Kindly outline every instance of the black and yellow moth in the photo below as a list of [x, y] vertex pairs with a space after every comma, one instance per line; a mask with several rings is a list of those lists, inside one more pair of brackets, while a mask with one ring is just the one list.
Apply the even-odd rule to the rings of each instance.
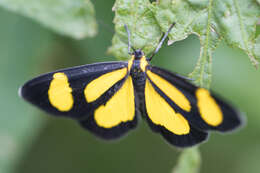
[[[129, 61], [110, 62], [91, 64], [60, 70], [42, 75], [31, 80], [24, 84], [20, 89], [19, 94], [26, 100], [45, 111], [54, 115], [72, 118], [79, 122], [82, 127], [90, 131], [96, 135], [104, 139], [114, 139], [123, 135], [131, 129], [134, 129], [137, 125], [138, 120], [137, 116], [141, 115], [146, 120], [153, 131], [159, 133], [171, 144], [180, 147], [188, 147], [199, 143], [207, 139], [208, 132], [212, 130], [222, 132], [233, 130], [241, 124], [239, 113], [234, 108], [211, 92], [203, 88], [198, 87], [192, 84], [185, 78], [173, 73], [158, 67], [150, 65], [151, 58], [147, 58], [140, 49], [134, 50]], [[162, 39], [161, 43], [163, 42], [172, 26]], [[157, 46], [157, 52], [161, 45]]]

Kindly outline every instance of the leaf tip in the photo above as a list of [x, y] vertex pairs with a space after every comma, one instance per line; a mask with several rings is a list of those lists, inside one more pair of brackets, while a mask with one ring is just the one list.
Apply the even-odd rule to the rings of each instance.
[[259, 65], [259, 63], [258, 59], [257, 59], [253, 56], [249, 54], [249, 57], [251, 62], [256, 69], [258, 69]]

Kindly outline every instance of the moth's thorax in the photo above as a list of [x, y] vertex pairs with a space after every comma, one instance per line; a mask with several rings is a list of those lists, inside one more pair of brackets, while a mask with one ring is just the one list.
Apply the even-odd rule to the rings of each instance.
[[149, 63], [146, 58], [147, 57], [143, 56], [140, 58], [136, 58], [135, 55], [132, 55], [132, 57], [128, 62], [128, 70], [129, 70], [131, 75], [137, 76], [146, 71], [146, 67], [150, 64]]
[[130, 72], [131, 76], [135, 78], [136, 77], [140, 76], [143, 73], [145, 73], [147, 65], [148, 65], [148, 63], [143, 51], [140, 49], [135, 50], [132, 54], [132, 58], [129, 60], [128, 65], [128, 69]]

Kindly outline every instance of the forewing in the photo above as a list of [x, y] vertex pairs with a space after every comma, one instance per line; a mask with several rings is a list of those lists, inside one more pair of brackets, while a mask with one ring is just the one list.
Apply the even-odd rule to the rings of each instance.
[[83, 127], [91, 131], [98, 136], [105, 139], [111, 139], [118, 138], [137, 125], [137, 120], [135, 106], [135, 99], [133, 83], [131, 76], [128, 76], [123, 83], [123, 84], [119, 89], [106, 103], [99, 106], [98, 108], [91, 112], [91, 116], [87, 119], [80, 122]]
[[176, 112], [184, 116], [192, 126], [203, 131], [208, 130], [215, 130], [223, 132], [232, 130], [236, 128], [241, 124], [241, 120], [238, 112], [234, 108], [211, 92], [203, 88], [199, 88], [188, 82], [184, 79], [166, 70], [156, 67], [149, 67], [147, 70], [147, 76], [149, 80], [152, 84], [155, 89], [167, 102]]
[[106, 103], [117, 91], [122, 85], [128, 74], [127, 66], [127, 62], [109, 62], [107, 63], [99, 63], [81, 66], [60, 70], [42, 75], [31, 80], [26, 83], [21, 87], [19, 92], [22, 97], [33, 104], [49, 113], [57, 115], [79, 119], [84, 119], [90, 115], [92, 111], [99, 107], [101, 105]]

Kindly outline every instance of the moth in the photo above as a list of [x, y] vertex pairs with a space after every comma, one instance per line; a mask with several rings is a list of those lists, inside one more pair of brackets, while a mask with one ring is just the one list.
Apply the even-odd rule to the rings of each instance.
[[186, 78], [156, 66], [152, 66], [150, 62], [154, 54], [158, 51], [174, 25], [174, 22], [165, 34], [151, 57], [147, 58], [141, 49], [135, 49], [131, 46], [130, 39], [130, 32], [125, 24], [128, 35], [128, 49], [131, 59], [127, 61], [109, 62], [91, 64], [59, 70], [42, 75], [27, 82], [21, 87], [19, 92], [21, 97], [43, 110], [51, 114], [58, 116], [71, 118], [75, 120], [84, 128], [88, 130], [97, 136], [104, 139], [115, 139], [120, 137], [136, 127], [138, 122], [138, 116], [142, 116], [146, 120], [153, 131], [160, 134], [171, 144], [178, 147], [187, 147], [192, 146], [206, 140], [208, 136], [209, 131], [227, 132], [236, 128], [241, 124], [241, 119], [239, 113], [231, 105], [208, 90], [194, 85]]

